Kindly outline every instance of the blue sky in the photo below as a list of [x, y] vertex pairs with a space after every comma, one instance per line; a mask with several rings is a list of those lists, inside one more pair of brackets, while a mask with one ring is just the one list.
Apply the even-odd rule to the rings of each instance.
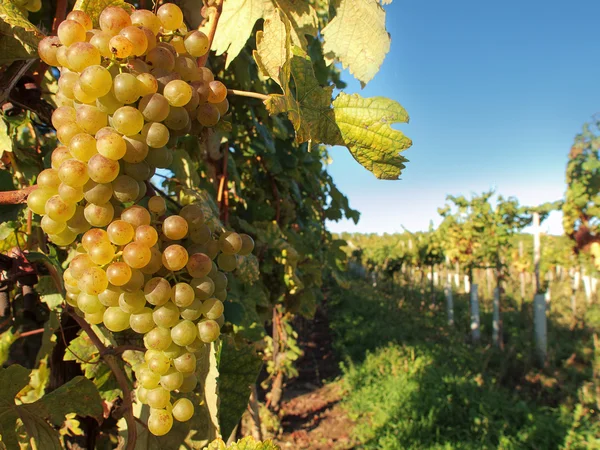
[[[600, 15], [600, 1], [508, 0], [502, 2], [460, 1], [395, 0], [386, 7], [388, 30], [392, 37], [391, 48], [379, 73], [364, 89], [346, 71], [347, 93], [358, 92], [365, 97], [387, 96], [401, 103], [411, 116], [411, 123], [398, 127], [413, 140], [413, 146], [403, 154], [410, 160], [399, 182], [378, 180], [354, 160], [344, 147], [331, 149], [333, 161], [329, 169], [339, 189], [349, 197], [351, 206], [363, 213], [357, 226], [349, 221], [328, 224], [331, 231], [390, 232], [402, 231], [402, 225], [412, 231], [427, 229], [430, 220], [439, 223], [437, 208], [444, 205], [446, 194], [467, 194], [494, 188], [504, 196], [515, 195], [525, 206], [560, 199], [565, 191], [564, 177], [567, 155], [575, 135], [592, 115], [600, 111], [600, 64], [598, 56], [597, 22]], [[557, 212], [544, 223], [544, 231], [562, 233], [561, 218]]]

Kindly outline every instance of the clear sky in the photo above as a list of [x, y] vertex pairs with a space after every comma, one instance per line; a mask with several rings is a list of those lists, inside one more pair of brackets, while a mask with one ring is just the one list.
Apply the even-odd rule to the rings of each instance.
[[[427, 229], [430, 220], [439, 223], [437, 208], [444, 205], [446, 194], [468, 194], [493, 188], [505, 196], [514, 195], [526, 206], [562, 198], [565, 188], [564, 177], [567, 155], [575, 135], [592, 115], [600, 111], [600, 67], [598, 29], [600, 2], [591, 0], [507, 0], [500, 2], [473, 0], [395, 0], [386, 7], [388, 30], [392, 37], [391, 48], [379, 73], [363, 90], [348, 72], [344, 74], [349, 93], [360, 92], [364, 97], [387, 96], [401, 103], [411, 116], [411, 123], [398, 127], [413, 140], [413, 146], [403, 154], [410, 159], [400, 181], [382, 181], [360, 166], [343, 146], [331, 149], [333, 163], [329, 169], [339, 189], [349, 197], [351, 206], [362, 213], [358, 226], [349, 221], [328, 224], [331, 231], [390, 232], [402, 231], [402, 225], [412, 231]], [[557, 212], [543, 226], [550, 233], [562, 233], [561, 218]]]

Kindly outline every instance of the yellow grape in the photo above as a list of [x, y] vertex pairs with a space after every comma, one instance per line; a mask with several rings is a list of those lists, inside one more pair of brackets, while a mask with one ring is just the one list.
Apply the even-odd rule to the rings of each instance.
[[73, 20], [65, 20], [58, 25], [57, 33], [58, 37], [63, 45], [67, 47], [77, 42], [84, 42], [86, 39], [86, 31], [85, 27], [78, 22]]
[[133, 226], [129, 223], [123, 220], [115, 220], [108, 226], [107, 231], [107, 237], [113, 244], [121, 246], [125, 245], [132, 241], [135, 232]]

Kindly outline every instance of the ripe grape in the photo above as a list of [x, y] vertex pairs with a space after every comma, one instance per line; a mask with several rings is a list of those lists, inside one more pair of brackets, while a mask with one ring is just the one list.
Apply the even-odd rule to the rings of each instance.
[[254, 249], [254, 240], [249, 235], [245, 234], [241, 234], [242, 244], [242, 248], [238, 251], [238, 255], [242, 256], [246, 256], [250, 254]]
[[114, 216], [114, 208], [112, 204], [107, 202], [103, 204], [95, 204], [91, 203], [87, 204], [84, 211], [85, 217], [90, 224], [95, 227], [104, 227], [108, 225], [112, 220]]
[[149, 247], [138, 242], [132, 242], [127, 244], [123, 250], [123, 260], [131, 267], [135, 269], [139, 269], [143, 267], [149, 263], [151, 257], [151, 253]]
[[174, 326], [178, 323], [179, 319], [179, 309], [173, 302], [169, 301], [164, 304], [155, 308], [153, 312], [153, 318], [156, 325], [160, 327], [169, 328]]
[[144, 343], [147, 349], [163, 350], [167, 349], [172, 342], [169, 328], [164, 328], [157, 326], [157, 327], [148, 332], [144, 337]]
[[161, 306], [168, 302], [171, 297], [171, 287], [169, 282], [165, 279], [161, 277], [156, 277], [149, 280], [144, 287], [144, 291], [146, 299], [150, 304], [157, 306]]
[[137, 25], [148, 29], [156, 36], [159, 32], [162, 25], [159, 18], [150, 11], [146, 10], [135, 10], [131, 15], [131, 20], [133, 25]]
[[181, 422], [185, 422], [191, 419], [194, 414], [194, 408], [193, 404], [189, 399], [185, 398], [179, 398], [173, 405], [172, 414], [173, 418]]
[[148, 422], [148, 430], [153, 434], [157, 436], [162, 436], [168, 433], [172, 427], [173, 423], [173, 418], [172, 414], [165, 410], [158, 409], [152, 411], [149, 417]]
[[66, 17], [67, 20], [72, 20], [78, 22], [87, 30], [92, 30], [93, 26], [93, 23], [90, 17], [83, 11], [77, 10], [72, 10]]
[[192, 321], [188, 320], [182, 320], [174, 326], [171, 330], [171, 336], [174, 343], [178, 345], [183, 346], [189, 345], [197, 338], [198, 331], [195, 325]]
[[182, 385], [179, 387], [178, 392], [182, 393], [186, 393], [194, 391], [196, 387], [198, 382], [197, 378], [195, 374], [190, 374], [188, 375], [184, 375], [184, 379]]
[[60, 41], [64, 46], [68, 47], [77, 42], [84, 42], [86, 39], [86, 31], [85, 27], [78, 22], [74, 20], [63, 20], [58, 27], [57, 31], [58, 37]]
[[48, 36], [43, 38], [38, 45], [38, 52], [41, 58], [44, 62], [50, 66], [58, 66], [58, 62], [56, 54], [58, 49], [61, 45], [60, 40], [57, 36]]
[[206, 127], [212, 127], [216, 125], [220, 120], [220, 116], [219, 111], [216, 106], [208, 103], [206, 103], [199, 106], [197, 112], [197, 119], [200, 123], [202, 125]]
[[215, 285], [213, 280], [209, 276], [198, 278], [193, 278], [190, 283], [195, 292], [196, 296], [199, 300], [203, 300], [207, 299], [211, 297], [215, 290]]
[[154, 196], [149, 199], [148, 204], [148, 209], [152, 212], [156, 214], [161, 215], [165, 213], [166, 211], [166, 202], [162, 197], [158, 196]]
[[108, 6], [102, 11], [99, 18], [99, 23], [101, 30], [106, 32], [114, 36], [121, 30], [126, 27], [131, 25], [131, 19], [126, 11], [120, 7]]
[[162, 261], [164, 266], [167, 270], [174, 271], [182, 270], [181, 269], [186, 266], [188, 259], [188, 255], [186, 249], [180, 245], [174, 244], [167, 247], [163, 252], [162, 257]]
[[183, 14], [180, 8], [176, 4], [168, 3], [161, 6], [158, 10], [156, 15], [161, 22], [162, 26], [165, 30], [175, 30], [179, 28], [183, 25]]
[[198, 334], [201, 340], [206, 343], [210, 343], [215, 341], [219, 337], [220, 333], [220, 328], [218, 324], [213, 320], [205, 320], [198, 323], [197, 328], [198, 326]]
[[226, 232], [221, 235], [219, 239], [219, 243], [220, 249], [224, 254], [231, 255], [235, 254], [239, 252], [242, 246], [242, 239], [238, 233], [232, 232]]
[[114, 262], [107, 267], [106, 272], [109, 283], [115, 286], [121, 286], [127, 283], [131, 278], [132, 272], [130, 267], [126, 263], [122, 262]]
[[155, 148], [160, 148], [164, 146], [168, 143], [170, 136], [168, 128], [161, 123], [157, 122], [148, 122], [143, 128], [141, 134], [144, 139], [145, 143], [150, 147]]
[[168, 101], [171, 106], [181, 107], [187, 104], [190, 100], [192, 96], [192, 89], [188, 83], [182, 80], [173, 80], [168, 83], [165, 87], [163, 93], [164, 96]]
[[160, 380], [160, 384], [164, 389], [168, 391], [172, 391], [178, 389], [182, 385], [183, 381], [183, 374], [178, 371], [174, 368], [169, 368], [167, 372], [163, 375], [162, 375]]
[[93, 44], [86, 42], [77, 42], [69, 46], [66, 54], [68, 63], [70, 69], [77, 72], [81, 72], [89, 66], [99, 65], [101, 61], [101, 56], [99, 51]]
[[165, 352], [175, 344], [171, 344], [164, 352], [156, 350], [151, 349], [146, 352], [145, 358], [147, 362], [148, 366], [152, 371], [160, 376], [166, 374], [170, 367], [171, 363], [169, 357]]
[[170, 110], [169, 102], [163, 95], [156, 93], [152, 94], [149, 94], [141, 98], [138, 108], [144, 119], [150, 122], [162, 122], [168, 117]]
[[108, 280], [104, 271], [100, 268], [92, 266], [83, 271], [82, 275], [78, 282], [78, 286], [82, 292], [92, 295], [98, 295], [108, 287]]
[[146, 302], [144, 294], [140, 289], [131, 293], [127, 292], [122, 293], [119, 299], [119, 307], [124, 311], [128, 313], [133, 314], [141, 312], [144, 308]]
[[219, 300], [215, 298], [210, 298], [202, 303], [202, 312], [205, 317], [209, 319], [215, 320], [222, 316], [224, 311], [224, 307], [223, 303]]
[[132, 47], [131, 53], [135, 56], [140, 56], [147, 52], [146, 51], [148, 47], [148, 39], [145, 32], [136, 26], [127, 26], [120, 31], [120, 35], [124, 36], [130, 43]]
[[207, 35], [200, 31], [193, 30], [186, 35], [184, 39], [184, 45], [187, 51], [191, 56], [195, 57], [199, 57], [204, 55], [208, 52], [209, 48], [209, 41]]

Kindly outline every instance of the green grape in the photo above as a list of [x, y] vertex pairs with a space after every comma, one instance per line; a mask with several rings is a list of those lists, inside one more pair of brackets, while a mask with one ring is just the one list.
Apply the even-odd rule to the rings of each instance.
[[156, 78], [158, 85], [158, 92], [162, 94], [166, 85], [171, 81], [176, 80], [180, 80], [181, 76], [176, 72], [175, 72], [160, 68], [155, 68], [151, 70], [151, 74]]
[[68, 147], [70, 152], [73, 157], [79, 161], [84, 162], [88, 162], [91, 157], [97, 154], [96, 146], [96, 142], [95, 138], [86, 133], [79, 133], [72, 138], [70, 142]]
[[59, 170], [60, 166], [67, 160], [72, 159], [72, 155], [69, 152], [67, 147], [63, 145], [58, 147], [52, 152], [51, 159], [51, 167], [56, 170]]
[[125, 312], [118, 307], [114, 306], [110, 306], [105, 310], [103, 318], [103, 323], [107, 329], [113, 332], [118, 332], [123, 331], [129, 328], [129, 320], [130, 314]]
[[131, 329], [137, 333], [144, 334], [152, 330], [155, 326], [152, 316], [152, 309], [145, 307], [140, 311], [132, 314], [130, 318], [130, 325]]
[[188, 260], [188, 256], [187, 252], [183, 246], [175, 244], [171, 244], [163, 252], [162, 256], [162, 260], [164, 267], [168, 270], [172, 271], [176, 271], [180, 270], [186, 266]]
[[46, 234], [58, 234], [62, 232], [66, 227], [66, 222], [54, 220], [48, 216], [44, 216], [41, 220], [41, 227]]
[[180, 240], [184, 238], [187, 234], [188, 230], [188, 225], [186, 220], [180, 216], [176, 215], [165, 218], [163, 224], [162, 231], [165, 236], [170, 240]]
[[78, 134], [84, 131], [77, 123], [72, 122], [70, 123], [66, 123], [57, 129], [57, 137], [60, 142], [65, 145], [68, 145], [73, 137]]
[[192, 374], [188, 375], [184, 375], [183, 383], [182, 384], [178, 390], [178, 392], [183, 393], [187, 393], [192, 392], [194, 391], [196, 387], [198, 382], [197, 378], [195, 374]]
[[202, 314], [202, 302], [198, 299], [194, 299], [190, 305], [186, 307], [180, 309], [180, 314], [181, 318], [188, 320], [194, 321], [200, 318]]
[[92, 229], [85, 233], [82, 238], [82, 245], [84, 249], [88, 252], [96, 245], [100, 245], [104, 243], [110, 243], [108, 235], [106, 231], [101, 229]]
[[99, 20], [100, 29], [112, 35], [114, 35], [124, 28], [132, 24], [128, 13], [123, 8], [115, 6], [110, 6], [103, 9], [100, 15]]
[[192, 287], [187, 283], [181, 282], [176, 284], [172, 287], [171, 296], [173, 303], [177, 306], [181, 308], [185, 308], [191, 305], [195, 298], [195, 293]]
[[77, 72], [81, 72], [89, 66], [99, 65], [101, 62], [101, 56], [99, 50], [93, 45], [87, 42], [77, 42], [68, 47], [67, 53], [67, 58], [70, 69]]
[[85, 217], [90, 224], [94, 227], [105, 227], [110, 224], [114, 216], [114, 208], [112, 204], [107, 202], [103, 204], [95, 204], [91, 203], [87, 204], [84, 210]]
[[[198, 69], [195, 60], [186, 56], [177, 56], [175, 60], [175, 65], [174, 70], [180, 75], [182, 80], [189, 81], [196, 77], [198, 73]], [[192, 90], [195, 92], [195, 89]]]
[[119, 298], [122, 292], [119, 287], [109, 284], [107, 288], [102, 292], [98, 296], [101, 303], [106, 307], [118, 307], [119, 302]]
[[91, 227], [85, 216], [85, 211], [83, 206], [77, 204], [74, 215], [68, 220], [66, 224], [68, 229], [75, 234], [79, 234], [87, 232]]
[[123, 158], [124, 161], [130, 163], [141, 163], [147, 156], [149, 151], [148, 146], [145, 142], [144, 138], [141, 135], [137, 134], [136, 135], [130, 136], [125, 137], [126, 148], [126, 152]]
[[133, 51], [133, 44], [124, 36], [120, 35], [116, 35], [111, 38], [109, 42], [109, 48], [113, 56], [119, 59], [124, 59], [132, 55]]
[[61, 198], [61, 199], [67, 203], [77, 203], [84, 198], [84, 193], [82, 187], [72, 187], [61, 182], [58, 189], [58, 194]]
[[135, 241], [148, 247], [154, 246], [158, 241], [158, 234], [156, 230], [153, 226], [149, 225], [141, 225], [136, 229], [135, 234]]
[[187, 422], [193, 417], [194, 413], [194, 408], [193, 404], [189, 399], [185, 398], [180, 398], [173, 404], [172, 415], [174, 419], [180, 422]]
[[199, 96], [196, 90], [194, 89], [193, 88], [191, 98], [187, 104], [184, 107], [188, 113], [190, 117], [196, 117], [196, 111], [199, 104]]
[[119, 298], [119, 307], [124, 311], [130, 314], [135, 314], [141, 312], [144, 308], [146, 301], [143, 292], [140, 290], [129, 293], [124, 291]]
[[122, 290], [126, 292], [133, 292], [139, 290], [144, 286], [145, 280], [144, 274], [140, 271], [136, 269], [132, 269], [132, 275], [130, 279], [126, 284], [121, 287]]
[[133, 226], [129, 223], [123, 220], [115, 220], [108, 226], [107, 231], [107, 236], [113, 244], [121, 246], [126, 245], [131, 242], [134, 236], [134, 230]]
[[78, 79], [73, 88], [74, 101], [76, 101], [82, 104], [92, 105], [97, 99], [96, 97], [91, 95], [87, 93], [82, 89]]
[[46, 169], [38, 174], [36, 185], [37, 184], [38, 188], [47, 190], [47, 191], [56, 193], [58, 192], [58, 188], [61, 182], [58, 173], [55, 169]]
[[224, 307], [223, 303], [219, 300], [215, 298], [210, 298], [203, 302], [202, 308], [202, 312], [205, 317], [212, 320], [215, 320], [222, 316], [224, 311]]
[[172, 342], [170, 334], [170, 330], [167, 328], [157, 327], [148, 332], [144, 337], [144, 343], [147, 349], [163, 350], [167, 349]]
[[[136, 378], [139, 384], [144, 388], [148, 390], [158, 388], [160, 380], [160, 375], [156, 373], [151, 370], [146, 366], [141, 368], [136, 371]], [[137, 332], [133, 327], [132, 325], [132, 329]]]
[[137, 181], [143, 181], [147, 180], [151, 177], [152, 173], [151, 168], [146, 161], [143, 161], [139, 163], [134, 163], [122, 162], [123, 172]]
[[110, 184], [97, 183], [93, 180], [89, 180], [83, 188], [84, 192], [85, 192], [84, 197], [87, 201], [91, 203], [102, 204], [108, 202], [111, 198], [113, 194], [113, 190]]
[[173, 130], [182, 130], [186, 128], [189, 124], [190, 119], [188, 112], [184, 108], [180, 107], [171, 106], [168, 117], [164, 120], [164, 124], [169, 128]]
[[124, 210], [121, 215], [121, 219], [131, 224], [135, 228], [141, 225], [149, 225], [151, 222], [151, 217], [149, 212], [142, 206], [134, 205]]
[[127, 64], [127, 69], [132, 75], [136, 76], [142, 73], [149, 73], [151, 69], [142, 59], [138, 58], [129, 58]]
[[208, 226], [204, 224], [196, 225], [193, 228], [190, 233], [190, 238], [194, 243], [202, 245], [207, 243], [211, 237], [211, 232]]
[[58, 25], [57, 34], [60, 41], [64, 46], [68, 47], [77, 42], [84, 42], [86, 39], [86, 31], [85, 27], [78, 22], [71, 20], [65, 20]]
[[174, 343], [172, 343], [167, 349], [163, 351], [164, 356], [165, 356], [170, 359], [173, 359], [178, 357], [184, 353], [185, 349]]
[[96, 140], [96, 146], [98, 153], [109, 159], [117, 161], [121, 159], [125, 154], [127, 149], [125, 140], [117, 133], [106, 133]]
[[204, 249], [204, 253], [212, 259], [213, 259], [218, 255], [219, 249], [219, 245], [218, 240], [213, 240], [211, 239], [205, 244]]
[[88, 267], [83, 273], [78, 281], [78, 286], [81, 291], [88, 294], [93, 295], [98, 295], [107, 288], [108, 284], [108, 280], [105, 272], [101, 268], [95, 267]]
[[127, 283], [131, 278], [131, 269], [126, 263], [122, 262], [114, 262], [108, 266], [106, 270], [107, 278], [110, 284], [117, 286], [121, 286]]
[[209, 101], [208, 100], [210, 90], [208, 82], [200, 81], [202, 82], [198, 82], [194, 83], [194, 86], [199, 99], [199, 104], [204, 104]]
[[158, 92], [158, 83], [156, 79], [152, 74], [148, 73], [142, 73], [138, 75], [137, 74], [137, 78], [140, 82], [140, 92], [142, 96], [150, 95]]
[[218, 291], [214, 291], [216, 292], [212, 295], [216, 298], [223, 302], [226, 300], [227, 296], [227, 291], [225, 290], [222, 290]]
[[207, 276], [199, 278], [193, 278], [190, 283], [195, 292], [196, 296], [199, 300], [203, 300], [207, 299], [211, 297], [215, 290], [215, 285], [212, 279]]
[[173, 423], [173, 417], [171, 413], [165, 410], [158, 409], [160, 410], [153, 410], [150, 415], [148, 419], [148, 429], [153, 435], [158, 436], [162, 436], [166, 434], [171, 430]]
[[78, 279], [74, 277], [69, 267], [63, 274], [63, 280], [65, 284], [65, 285], [76, 286], [78, 287]]
[[73, 72], [65, 72], [61, 74], [58, 83], [59, 91], [69, 99], [74, 99], [74, 88], [80, 77], [77, 73]]
[[82, 253], [74, 257], [69, 264], [69, 268], [70, 272], [74, 277], [76, 279], [80, 277], [87, 268], [95, 266], [95, 265], [91, 259], [88, 254]]
[[89, 253], [91, 259], [97, 264], [101, 266], [111, 263], [115, 256], [115, 251], [114, 247], [110, 244], [101, 244], [101, 245], [93, 247]]
[[156, 196], [150, 197], [149, 201], [148, 202], [148, 209], [153, 213], [159, 215], [163, 215], [166, 211], [166, 203], [165, 199], [160, 196]]
[[94, 313], [84, 313], [84, 317], [87, 322], [93, 325], [97, 325], [103, 323], [104, 313], [106, 309], [103, 305], [102, 308], [98, 311]]
[[219, 122], [220, 118], [219, 110], [215, 107], [217, 106], [207, 103], [200, 105], [197, 110], [197, 119], [200, 124], [206, 127], [213, 127]]
[[156, 36], [159, 32], [162, 25], [159, 18], [150, 11], [141, 9], [134, 11], [131, 15], [131, 20], [133, 25], [137, 25], [148, 29]]
[[198, 331], [195, 325], [192, 321], [188, 320], [182, 320], [174, 326], [171, 330], [171, 337], [174, 343], [178, 345], [183, 346], [189, 345], [197, 338]]
[[152, 389], [148, 390], [147, 395], [147, 399], [148, 405], [152, 408], [165, 408], [169, 405], [170, 399], [170, 392], [159, 386], [159, 387]]
[[162, 268], [162, 255], [159, 249], [155, 246], [150, 248], [151, 254], [151, 258], [149, 263], [140, 270], [146, 274], [151, 275], [161, 270]]
[[[149, 368], [155, 373], [161, 376], [167, 373], [171, 365], [170, 359], [166, 354], [161, 351], [151, 349], [146, 352], [147, 354], [150, 353], [146, 360]], [[167, 347], [170, 348], [172, 343]]]
[[164, 42], [159, 42], [157, 43], [157, 47], [161, 47], [167, 49], [175, 58], [177, 55], [177, 51], [174, 46], [170, 43], [166, 42], [162, 41]]
[[47, 65], [56, 67], [58, 65], [58, 61], [56, 55], [57, 51], [61, 44], [58, 36], [48, 36], [43, 38], [38, 45], [38, 53], [40, 57]]
[[207, 35], [200, 31], [195, 30], [188, 32], [184, 39], [184, 44], [187, 51], [191, 56], [195, 57], [199, 57], [204, 55], [208, 52], [209, 48], [209, 40]]
[[219, 269], [228, 272], [234, 271], [237, 267], [237, 259], [235, 255], [231, 255], [222, 253], [218, 255], [217, 262]]
[[150, 147], [155, 148], [159, 148], [164, 147], [168, 143], [170, 136], [168, 128], [161, 123], [155, 122], [148, 122], [143, 128], [141, 134], [146, 144]]
[[139, 186], [136, 180], [131, 177], [127, 175], [120, 175], [112, 182], [112, 186], [115, 198], [121, 202], [125, 203], [134, 201], [138, 197], [139, 193]]
[[92, 20], [84, 11], [76, 10], [72, 10], [66, 17], [67, 20], [73, 20], [79, 23], [84, 26], [85, 30], [92, 30], [93, 26]]
[[108, 94], [112, 87], [112, 77], [107, 69], [99, 65], [91, 65], [83, 70], [79, 78], [79, 82], [82, 89], [87, 93], [97, 98], [102, 97]]
[[220, 332], [220, 328], [218, 324], [213, 320], [205, 320], [198, 323], [197, 325], [200, 339], [205, 343], [209, 343], [213, 342], [219, 338]]
[[158, 10], [156, 14], [158, 18], [161, 22], [163, 28], [168, 31], [175, 30], [179, 28], [183, 25], [183, 14], [180, 8], [176, 4], [168, 3], [161, 6]]
[[138, 386], [137, 390], [136, 391], [136, 397], [138, 401], [142, 404], [147, 405], [147, 398], [148, 390], [142, 387], [143, 386]]
[[238, 252], [238, 255], [242, 256], [246, 256], [250, 254], [251, 254], [254, 249], [254, 240], [249, 235], [245, 234], [240, 234], [240, 236], [242, 240], [242, 244], [241, 248]]
[[173, 80], [168, 83], [165, 87], [163, 92], [163, 96], [167, 99], [170, 105], [176, 107], [182, 107], [187, 104], [190, 100], [192, 96], [192, 89], [188, 83], [182, 80]]
[[219, 239], [219, 243], [220, 249], [224, 254], [228, 255], [232, 255], [236, 254], [241, 250], [242, 244], [242, 239], [240, 235], [234, 232], [224, 232]]
[[171, 164], [173, 160], [173, 152], [166, 147], [160, 147], [162, 148], [150, 149], [148, 154], [146, 158], [146, 162], [154, 167], [159, 168], [168, 168]]
[[[114, 92], [112, 89], [109, 93], [103, 96], [96, 99], [96, 106], [99, 110], [108, 114], [114, 115], [115, 112], [120, 108], [124, 106], [124, 103], [120, 102], [115, 96]], [[112, 131], [117, 134], [114, 130]]]
[[[175, 35], [168, 44], [172, 45], [175, 50], [177, 54], [182, 55], [187, 54], [187, 51], [184, 44], [182, 36]], [[180, 31], [182, 30], [177, 30]]]
[[169, 301], [164, 304], [155, 308], [153, 312], [153, 319], [157, 326], [161, 327], [168, 328], [172, 327], [178, 323], [179, 319], [179, 309], [173, 302]]
[[224, 84], [219, 81], [211, 81], [209, 84], [209, 92], [208, 101], [211, 103], [219, 103], [226, 99], [227, 93], [227, 89]]
[[76, 122], [76, 112], [74, 108], [69, 106], [59, 106], [52, 114], [52, 119], [51, 117], [52, 124], [55, 129], [59, 129], [63, 125]]
[[167, 49], [161, 46], [157, 46], [147, 52], [145, 60], [148, 65], [155, 69], [163, 69], [167, 71], [173, 71], [175, 64], [175, 56]]
[[114, 78], [113, 85], [113, 90], [115, 97], [118, 101], [127, 104], [135, 103], [141, 96], [141, 90], [140, 81], [133, 75], [129, 73], [121, 73]]
[[116, 131], [127, 136], [132, 136], [137, 134], [142, 130], [144, 123], [144, 117], [140, 111], [133, 107], [129, 106], [124, 106], [115, 111], [114, 115], [112, 117], [112, 122]]
[[131, 53], [136, 56], [140, 56], [147, 52], [148, 44], [148, 40], [145, 32], [136, 26], [129, 26], [124, 28], [120, 31], [120, 35], [124, 36], [131, 43], [132, 47]]
[[127, 244], [123, 250], [122, 258], [129, 266], [135, 269], [139, 269], [147, 265], [150, 261], [151, 256], [151, 252], [149, 247], [138, 242], [132, 242]]
[[47, 200], [45, 206], [45, 214], [55, 221], [61, 222], [65, 222], [73, 216], [75, 212], [75, 204], [69, 204], [63, 201], [58, 195], [54, 195]]
[[165, 304], [170, 300], [171, 296], [171, 287], [169, 282], [165, 279], [161, 277], [156, 277], [149, 280], [146, 284], [144, 288], [144, 292], [147, 302], [153, 305], [157, 306], [161, 306]]
[[162, 122], [168, 117], [170, 110], [169, 102], [163, 95], [156, 93], [152, 94], [149, 94], [142, 97], [139, 103], [138, 108], [144, 119], [150, 122]]
[[100, 111], [96, 106], [86, 105], [81, 105], [76, 110], [77, 124], [86, 132], [93, 135], [102, 128], [106, 126], [108, 122], [108, 117], [107, 113]]
[[68, 48], [68, 47], [63, 45], [58, 48], [57, 47], [56, 55], [58, 66], [62, 68], [68, 68], [67, 52]]
[[161, 376], [160, 384], [165, 390], [172, 391], [178, 389], [182, 385], [183, 381], [183, 374], [179, 372], [174, 368], [170, 368], [165, 374]]
[[220, 117], [223, 117], [227, 112], [229, 108], [229, 103], [226, 97], [224, 100], [218, 103], [214, 104], [214, 105], [217, 109], [219, 112]]
[[92, 37], [89, 42], [98, 49], [102, 57], [109, 58], [113, 55], [112, 54], [110, 48], [109, 43], [112, 37], [112, 35], [108, 33], [102, 31], [95, 33], [93, 37]]
[[78, 295], [77, 303], [78, 307], [85, 313], [96, 313], [103, 310], [104, 307], [96, 295], [90, 295], [86, 293], [82, 292]]
[[89, 179], [87, 164], [74, 159], [70, 159], [63, 162], [60, 167], [58, 174], [61, 182], [72, 187], [81, 187], [86, 184]]

